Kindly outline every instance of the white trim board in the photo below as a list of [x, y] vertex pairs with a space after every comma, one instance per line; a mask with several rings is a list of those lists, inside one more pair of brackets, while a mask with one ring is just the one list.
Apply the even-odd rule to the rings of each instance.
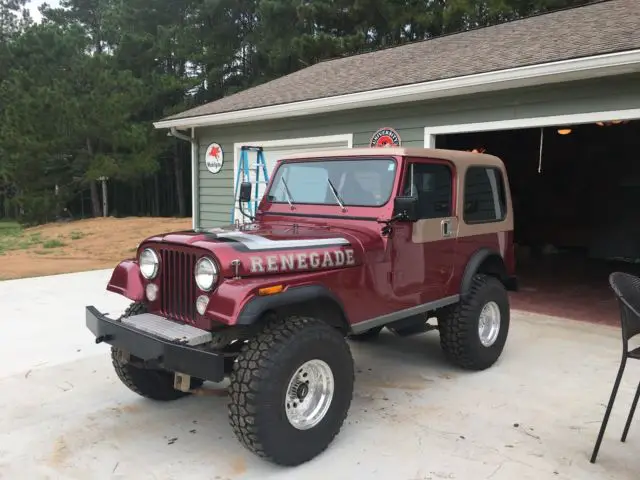
[[436, 135], [462, 133], [470, 133], [487, 131], [508, 130], [554, 126], [587, 124], [602, 121], [625, 120], [640, 119], [640, 108], [635, 109], [619, 110], [548, 116], [508, 120], [446, 125], [429, 127], [425, 127], [424, 132], [424, 144], [425, 148], [435, 148]]
[[309, 100], [200, 116], [158, 121], [154, 123], [155, 128], [188, 128], [241, 123], [295, 117], [362, 108], [420, 101], [466, 94], [494, 91], [509, 88], [517, 88], [630, 73], [640, 71], [640, 49], [546, 63], [431, 81]]
[[353, 134], [338, 134], [336, 135], [330, 135], [311, 137], [302, 137], [287, 139], [270, 140], [249, 142], [242, 142], [234, 143], [234, 162], [235, 160], [235, 153], [243, 146], [249, 145], [256, 146], [261, 146], [265, 148], [276, 147], [288, 147], [303, 146], [311, 144], [324, 144], [335, 143], [344, 141], [348, 143], [348, 148], [352, 148], [353, 142]]
[[302, 137], [287, 139], [270, 140], [249, 142], [240, 142], [234, 143], [233, 154], [233, 165], [234, 169], [233, 176], [233, 183], [234, 189], [237, 175], [241, 146], [262, 146], [263, 148], [282, 147], [292, 147], [299, 146], [303, 147], [307, 145], [318, 145], [345, 142], [347, 143], [347, 148], [353, 148], [353, 134], [338, 134], [336, 135], [331, 135], [311, 137]]
[[199, 178], [199, 144], [197, 141], [195, 133], [195, 128], [191, 128], [191, 176], [192, 198], [192, 227], [195, 231], [199, 226], [200, 213], [199, 208]]
[[[353, 148], [353, 133], [348, 134], [342, 134], [308, 137], [302, 137], [286, 139], [269, 140], [248, 142], [247, 141], [234, 143], [233, 152], [233, 170], [232, 187], [235, 192], [235, 184], [237, 176], [240, 156], [240, 148], [243, 146], [262, 146], [263, 148], [294, 147], [298, 146], [302, 147], [310, 145], [319, 145], [336, 143], [341, 142], [346, 142], [348, 148]], [[236, 205], [236, 218], [240, 214]], [[236, 203], [234, 197], [234, 204]]]

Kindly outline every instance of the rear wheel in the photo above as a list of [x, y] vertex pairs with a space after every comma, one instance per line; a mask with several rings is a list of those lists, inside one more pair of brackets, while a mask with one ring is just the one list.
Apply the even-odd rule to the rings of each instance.
[[254, 453], [280, 465], [295, 466], [312, 459], [326, 449], [341, 429], [351, 403], [354, 380], [354, 364], [348, 345], [339, 331], [323, 322], [313, 318], [293, 316], [267, 324], [263, 331], [245, 345], [236, 362], [231, 375], [229, 413], [230, 423], [239, 441]]
[[438, 316], [441, 346], [447, 359], [457, 366], [471, 370], [483, 370], [488, 368], [496, 362], [502, 353], [507, 338], [510, 322], [510, 309], [507, 291], [500, 281], [495, 277], [479, 274], [474, 277], [470, 291], [457, 305], [448, 308]]

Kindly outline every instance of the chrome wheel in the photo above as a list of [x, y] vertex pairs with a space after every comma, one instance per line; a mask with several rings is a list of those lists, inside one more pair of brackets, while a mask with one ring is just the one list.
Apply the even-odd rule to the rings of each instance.
[[288, 420], [293, 427], [300, 430], [306, 430], [312, 428], [322, 421], [328, 411], [332, 401], [335, 387], [333, 374], [328, 364], [321, 360], [309, 360], [298, 368], [289, 383], [285, 398], [285, 409]]
[[494, 344], [498, 337], [500, 326], [501, 316], [499, 307], [496, 302], [491, 301], [484, 305], [480, 314], [478, 328], [479, 337], [483, 346], [488, 347]]

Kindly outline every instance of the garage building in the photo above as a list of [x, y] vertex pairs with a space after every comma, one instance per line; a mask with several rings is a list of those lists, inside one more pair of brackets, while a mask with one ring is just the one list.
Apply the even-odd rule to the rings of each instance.
[[[523, 279], [523, 291], [517, 295], [518, 306], [560, 315], [616, 317], [605, 282], [611, 268], [633, 270], [640, 259], [640, 4], [637, 0], [611, 0], [392, 48], [322, 62], [289, 75], [156, 122], [155, 126], [192, 139], [193, 227], [214, 227], [232, 222], [235, 184], [242, 145], [263, 146], [269, 173], [280, 156], [291, 153], [349, 147], [369, 146], [381, 129], [391, 129], [402, 146], [477, 150], [501, 156], [507, 167], [513, 192], [519, 274]], [[592, 301], [581, 307], [586, 294]]]

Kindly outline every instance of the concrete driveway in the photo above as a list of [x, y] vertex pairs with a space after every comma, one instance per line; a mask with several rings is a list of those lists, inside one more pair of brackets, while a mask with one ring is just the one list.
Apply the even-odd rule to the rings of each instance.
[[509, 341], [501, 361], [488, 371], [472, 374], [459, 371], [443, 362], [435, 333], [402, 340], [385, 333], [376, 344], [352, 345], [358, 368], [355, 397], [346, 425], [327, 452], [297, 469], [282, 469], [258, 459], [238, 445], [226, 421], [226, 397], [216, 394], [193, 397], [168, 404], [159, 404], [139, 398], [119, 383], [110, 365], [107, 345], [96, 345], [84, 325], [84, 305], [94, 304], [116, 316], [129, 303], [103, 289], [111, 271], [94, 272], [0, 282], [1, 329], [0, 355], [0, 478], [105, 479], [337, 479], [366, 478], [392, 480], [456, 479], [576, 479], [637, 479], [640, 471], [640, 417], [632, 428], [626, 445], [618, 441], [640, 372], [640, 365], [629, 365], [596, 466], [588, 462], [619, 360], [620, 341], [617, 329], [514, 313]]

